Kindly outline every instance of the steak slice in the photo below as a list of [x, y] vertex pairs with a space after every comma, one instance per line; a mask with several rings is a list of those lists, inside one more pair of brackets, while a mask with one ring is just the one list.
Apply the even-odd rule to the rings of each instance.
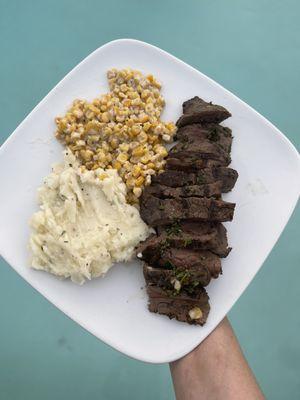
[[148, 308], [150, 312], [158, 313], [164, 315], [166, 315], [171, 319], [175, 318], [176, 320], [193, 324], [204, 325], [207, 319], [210, 310], [208, 293], [207, 295], [205, 289], [200, 286], [197, 287], [193, 294], [183, 291], [176, 295], [173, 295], [168, 291], [154, 285], [147, 285], [147, 291], [149, 298]]
[[176, 139], [180, 141], [189, 143], [197, 141], [208, 141], [217, 145], [222, 148], [225, 152], [230, 153], [232, 144], [232, 139], [231, 129], [215, 124], [193, 124], [191, 125], [187, 125], [178, 129], [176, 133]]
[[[222, 272], [221, 263], [220, 258], [209, 251], [199, 251], [184, 249], [169, 248], [163, 252], [154, 254], [152, 252], [152, 257], [147, 260], [146, 269], [144, 269], [144, 274], [146, 271], [150, 279], [151, 275], [155, 281], [150, 280], [151, 283], [157, 284], [159, 282], [167, 287], [173, 288], [173, 281], [177, 281], [180, 283], [180, 287], [187, 286], [196, 286], [200, 284], [202, 286], [207, 286], [210, 282], [212, 278], [216, 279]], [[158, 271], [147, 270], [147, 266], [150, 266]], [[162, 270], [168, 272], [159, 273]]]
[[198, 268], [193, 266], [188, 269], [171, 269], [157, 268], [149, 265], [145, 263], [143, 269], [144, 276], [145, 280], [148, 284], [153, 284], [167, 289], [174, 290], [178, 292], [183, 289], [193, 292], [194, 288], [199, 285], [203, 286], [207, 286], [211, 280], [211, 276], [206, 268]]
[[156, 264], [164, 268], [175, 268], [179, 270], [189, 270], [193, 268], [198, 269], [207, 269], [209, 274], [209, 282], [211, 278], [217, 278], [222, 271], [220, 258], [211, 252], [203, 250], [197, 251], [189, 249], [181, 248], [183, 249], [171, 248], [167, 248], [161, 255], [161, 256]]
[[151, 264], [155, 264], [162, 251], [169, 247], [180, 248], [184, 248], [196, 250], [209, 250], [220, 257], [226, 257], [229, 253], [231, 249], [228, 246], [226, 228], [220, 223], [205, 222], [200, 224], [194, 222], [180, 221], [182, 222], [165, 227], [158, 227], [158, 235], [154, 234], [138, 245], [136, 252], [139, 258], [143, 259]]
[[151, 195], [164, 199], [167, 198], [192, 197], [213, 197], [218, 198], [221, 196], [222, 182], [217, 180], [216, 182], [208, 184], [184, 186], [175, 188], [163, 185], [157, 184], [152, 185], [148, 186], [144, 189], [144, 196]]
[[211, 168], [206, 168], [202, 169], [196, 173], [188, 173], [183, 171], [177, 170], [169, 169], [162, 173], [158, 175], [152, 177], [152, 184], [156, 183], [172, 187], [177, 187], [195, 185], [207, 184], [215, 182], [217, 180], [222, 180], [222, 192], [229, 192], [234, 186], [237, 179], [238, 175], [237, 171], [233, 169], [225, 167], [213, 167]]
[[194, 157], [190, 156], [184, 159], [169, 157], [166, 160], [166, 169], [168, 169], [189, 172], [199, 172], [197, 171], [204, 168], [217, 167], [221, 166], [223, 165], [222, 161], [218, 160], [205, 159], [201, 159]]
[[192, 197], [176, 199], [160, 199], [151, 195], [147, 196], [142, 195], [140, 211], [142, 219], [149, 225], [153, 227], [158, 226], [171, 224], [179, 220], [188, 220], [201, 222], [206, 221], [213, 221], [217, 222], [232, 221], [235, 205], [236, 204], [210, 198], [204, 198]]
[[179, 127], [184, 126], [189, 124], [200, 123], [219, 123], [231, 116], [228, 110], [221, 106], [206, 102], [197, 96], [183, 103], [183, 114], [178, 120], [176, 124]]
[[223, 149], [219, 145], [212, 143], [207, 140], [202, 141], [200, 140], [196, 140], [188, 142], [179, 142], [174, 146], [173, 146], [169, 152], [170, 157], [175, 158], [182, 160], [186, 160], [195, 161], [198, 159], [210, 160], [214, 160], [218, 161], [220, 165], [227, 166], [231, 161], [230, 155]]

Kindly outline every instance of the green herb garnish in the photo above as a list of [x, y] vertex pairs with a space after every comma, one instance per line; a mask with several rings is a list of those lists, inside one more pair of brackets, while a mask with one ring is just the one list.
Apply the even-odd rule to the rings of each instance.
[[166, 231], [168, 236], [177, 235], [182, 232], [182, 231], [181, 227], [178, 221], [175, 221], [174, 223], [167, 228], [166, 227]]
[[203, 175], [198, 175], [196, 181], [197, 184], [202, 185], [200, 184], [204, 184], [206, 183], [205, 181], [205, 177], [204, 179]]
[[164, 265], [165, 268], [170, 269], [174, 269], [174, 265], [169, 261], [166, 261]]
[[169, 240], [167, 239], [163, 241], [160, 245], [160, 250], [161, 254], [169, 248], [170, 248], [170, 244], [171, 245]]
[[174, 271], [175, 275], [175, 278], [183, 285], [187, 284], [189, 281], [191, 276], [189, 271], [187, 270], [176, 270]]
[[219, 141], [220, 137], [220, 135], [216, 128], [213, 129], [213, 130], [208, 133], [207, 137], [209, 140], [214, 142]]
[[192, 244], [192, 239], [190, 238], [186, 238], [184, 241], [184, 247], [186, 247]]

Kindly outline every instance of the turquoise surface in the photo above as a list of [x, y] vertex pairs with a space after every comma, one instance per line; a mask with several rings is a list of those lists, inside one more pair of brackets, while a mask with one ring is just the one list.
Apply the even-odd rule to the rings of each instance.
[[[127, 37], [140, 39], [159, 46], [197, 68], [236, 94], [273, 122], [299, 149], [300, 35], [299, 17], [300, 3], [296, 0], [245, 0], [143, 1], [56, 0], [32, 1], [0, 0], [0, 134], [2, 143], [32, 109], [65, 74], [94, 49], [113, 39]], [[0, 271], [0, 400], [132, 399], [173, 399], [173, 391], [167, 365], [156, 366], [134, 361], [109, 348], [70, 320], [24, 282], [5, 262], [1, 260]], [[300, 213], [298, 208], [262, 269], [230, 313], [230, 318], [245, 353], [268, 399], [299, 399], [300, 387], [300, 319], [299, 306], [300, 252], [299, 247], [300, 225]]]

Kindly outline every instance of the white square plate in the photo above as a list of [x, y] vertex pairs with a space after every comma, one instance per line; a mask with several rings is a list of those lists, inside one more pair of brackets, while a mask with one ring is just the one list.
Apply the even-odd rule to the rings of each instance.
[[[24, 120], [0, 149], [0, 183], [1, 187], [0, 228], [0, 253], [23, 278], [67, 315], [103, 341], [122, 352], [139, 360], [157, 363], [167, 362], [185, 355], [201, 342], [216, 326], [227, 313], [254, 277], [274, 245], [287, 222], [298, 199], [300, 170], [299, 156], [292, 144], [269, 122], [241, 100], [201, 73], [167, 53], [146, 43], [125, 39], [111, 42], [96, 50], [67, 75]], [[97, 279], [80, 287], [68, 281], [61, 281], [46, 273], [36, 271], [29, 268], [27, 243], [29, 235], [28, 221], [32, 213], [37, 209], [36, 190], [41, 185], [43, 177], [49, 174], [51, 164], [62, 159], [62, 148], [54, 138], [54, 117], [63, 114], [75, 98], [91, 99], [107, 91], [106, 71], [112, 67], [120, 68], [130, 67], [155, 75], [163, 84], [163, 93], [167, 105], [162, 119], [175, 121], [181, 113], [181, 103], [195, 95], [226, 107], [234, 116], [224, 123], [233, 130], [234, 138], [232, 154], [232, 167], [238, 170], [239, 178], [234, 190], [223, 198], [237, 203], [234, 221], [227, 224], [229, 241], [233, 249], [228, 258], [223, 261], [223, 275], [209, 285], [208, 290], [211, 301], [211, 312], [205, 327], [189, 326], [148, 312], [141, 266], [139, 262], [113, 267], [104, 279]]]

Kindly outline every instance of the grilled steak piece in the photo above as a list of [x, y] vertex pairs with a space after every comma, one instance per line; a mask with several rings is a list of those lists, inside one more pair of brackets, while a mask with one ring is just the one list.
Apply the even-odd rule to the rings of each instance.
[[191, 125], [187, 125], [178, 129], [176, 136], [177, 140], [186, 143], [186, 142], [191, 143], [197, 141], [208, 141], [217, 145], [229, 154], [231, 150], [232, 140], [232, 136], [230, 128], [215, 124], [193, 124]]
[[174, 268], [182, 270], [188, 270], [191, 268], [196, 268], [200, 269], [205, 268], [208, 270], [210, 277], [217, 278], [222, 271], [220, 258], [211, 252], [204, 250], [197, 251], [189, 249], [185, 249], [167, 248], [161, 255], [161, 256], [156, 264], [164, 268]]
[[200, 286], [197, 287], [193, 294], [183, 291], [176, 295], [173, 295], [169, 292], [157, 286], [151, 285], [147, 285], [147, 291], [149, 298], [148, 308], [150, 312], [158, 313], [163, 315], [167, 315], [170, 319], [174, 318], [179, 321], [185, 322], [192, 324], [204, 325], [207, 319], [210, 310], [208, 293], [207, 295], [205, 289]]
[[148, 284], [152, 284], [157, 285], [166, 289], [174, 290], [179, 292], [181, 289], [187, 290], [191, 293], [197, 285], [206, 286], [210, 283], [211, 277], [207, 268], [197, 268], [196, 266], [192, 266], [188, 269], [173, 269], [157, 268], [149, 265], [145, 263], [143, 269], [145, 279]]
[[213, 183], [217, 180], [222, 180], [222, 192], [229, 192], [234, 186], [238, 176], [238, 172], [233, 169], [224, 167], [214, 167], [212, 168], [205, 168], [194, 173], [188, 173], [183, 171], [177, 170], [173, 170], [169, 169], [162, 173], [156, 176], [153, 176], [152, 180], [153, 184], [156, 183], [172, 187], [177, 187], [193, 185], [197, 185]]
[[197, 95], [195, 97], [183, 103], [183, 114], [176, 123], [178, 127], [184, 126], [189, 124], [200, 123], [219, 123], [231, 116], [228, 110], [221, 106], [208, 103], [201, 99]]
[[192, 197], [213, 197], [218, 198], [221, 196], [222, 182], [217, 180], [216, 182], [209, 184], [197, 185], [185, 186], [174, 188], [168, 186], [157, 184], [148, 186], [144, 189], [143, 196], [152, 195], [163, 199], [166, 198]]
[[168, 157], [166, 160], [166, 169], [168, 169], [187, 172], [196, 172], [200, 170], [201, 169], [215, 167], [219, 167], [223, 165], [222, 161], [219, 160], [203, 159], [196, 158], [192, 156], [190, 156], [183, 159], [179, 158]]
[[156, 263], [157, 257], [160, 257], [162, 251], [169, 247], [199, 250], [209, 250], [220, 257], [226, 257], [229, 253], [231, 249], [228, 246], [226, 228], [220, 223], [205, 222], [200, 224], [193, 222], [182, 221], [166, 227], [158, 227], [158, 235], [154, 234], [149, 237], [137, 247], [137, 251], [138, 257], [146, 261], [152, 265]]
[[140, 211], [142, 219], [149, 225], [153, 227], [158, 226], [171, 224], [179, 220], [189, 220], [201, 222], [210, 221], [220, 222], [232, 220], [234, 211], [235, 204], [211, 198], [204, 198], [192, 197], [176, 199], [160, 199], [151, 195], [147, 196], [141, 196], [141, 206]]
[[179, 159], [184, 160], [196, 161], [197, 159], [212, 160], [218, 161], [220, 165], [227, 166], [231, 161], [229, 154], [217, 144], [209, 142], [208, 140], [202, 141], [198, 140], [187, 142], [179, 142], [169, 150], [170, 157]]
[[[168, 278], [170, 278], [169, 283], [172, 284], [171, 280], [175, 278], [180, 281], [181, 286], [188, 286], [194, 283], [195, 285], [207, 286], [212, 278], [216, 279], [222, 271], [220, 258], [209, 251], [199, 251], [184, 249], [169, 248], [162, 252], [152, 253], [146, 263], [155, 269], [167, 270], [171, 273], [162, 273], [162, 280], [164, 281]], [[152, 273], [156, 280], [153, 283], [157, 284], [159, 279], [159, 273]]]

